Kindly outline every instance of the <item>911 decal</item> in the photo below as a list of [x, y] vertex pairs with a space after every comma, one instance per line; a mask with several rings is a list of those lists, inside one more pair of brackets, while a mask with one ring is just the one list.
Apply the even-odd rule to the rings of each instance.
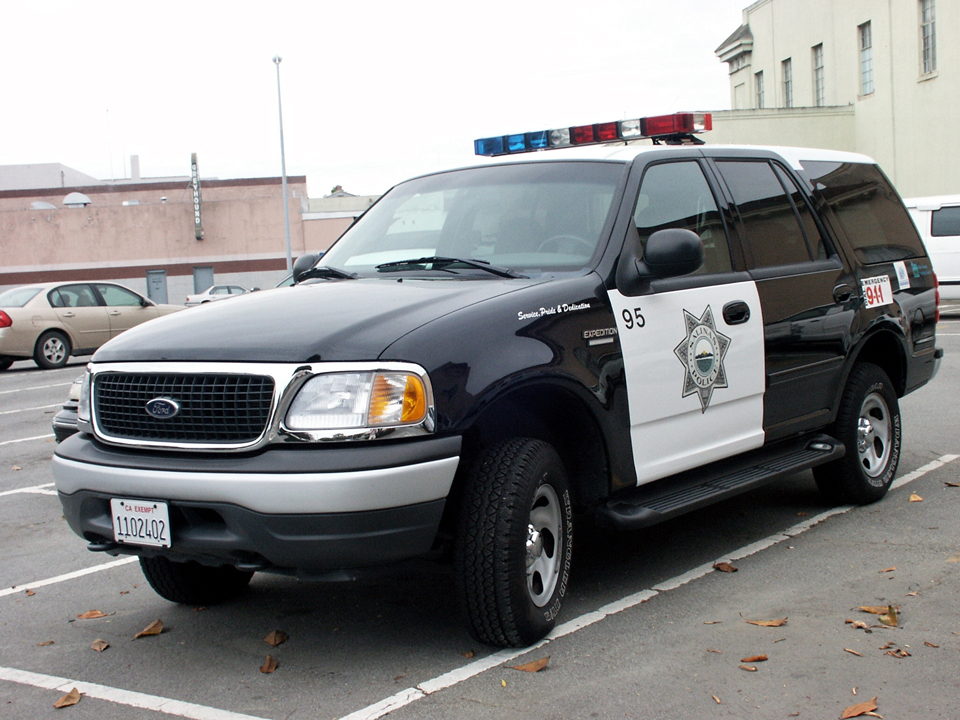
[[892, 304], [893, 300], [890, 278], [886, 275], [861, 279], [861, 284], [866, 307], [869, 308], [884, 305]]

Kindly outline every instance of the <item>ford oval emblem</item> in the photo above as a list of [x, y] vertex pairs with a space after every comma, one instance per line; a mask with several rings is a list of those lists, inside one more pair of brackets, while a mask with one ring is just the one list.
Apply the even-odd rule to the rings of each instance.
[[167, 419], [175, 417], [180, 411], [181, 408], [178, 402], [169, 398], [162, 397], [155, 398], [147, 402], [145, 406], [145, 411], [152, 417], [158, 419]]

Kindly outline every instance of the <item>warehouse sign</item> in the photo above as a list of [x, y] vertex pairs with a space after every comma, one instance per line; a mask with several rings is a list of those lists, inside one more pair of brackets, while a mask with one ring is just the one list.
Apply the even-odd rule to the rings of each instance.
[[203, 233], [201, 219], [201, 199], [200, 180], [198, 170], [197, 157], [197, 153], [192, 153], [191, 158], [192, 187], [193, 193], [194, 218], [195, 224], [195, 240], [203, 240]]

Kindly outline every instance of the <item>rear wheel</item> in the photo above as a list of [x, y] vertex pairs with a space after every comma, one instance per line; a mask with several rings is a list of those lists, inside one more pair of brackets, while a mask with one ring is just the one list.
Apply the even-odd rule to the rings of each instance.
[[12, 360], [0, 360], [0, 371], [5, 371], [11, 367], [14, 361]]
[[461, 512], [456, 555], [458, 590], [470, 632], [482, 642], [498, 646], [523, 647], [536, 642], [554, 627], [568, 584], [571, 560], [573, 522], [570, 492], [562, 462], [552, 446], [539, 440], [517, 438], [494, 445], [482, 455], [468, 475]]
[[34, 360], [39, 367], [46, 369], [62, 368], [68, 361], [72, 347], [69, 339], [59, 331], [50, 331], [40, 336], [35, 347]]
[[240, 594], [249, 583], [253, 573], [240, 571], [231, 566], [207, 567], [195, 562], [174, 562], [164, 557], [140, 557], [140, 564], [144, 575], [154, 591], [162, 597], [173, 602], [190, 605], [213, 605], [233, 598]]
[[880, 367], [869, 363], [860, 363], [853, 369], [847, 383], [833, 430], [834, 436], [846, 446], [844, 457], [814, 469], [814, 476], [821, 493], [832, 502], [865, 504], [877, 501], [886, 494], [896, 473], [900, 454], [901, 436], [901, 421], [897, 395], [888, 376]]

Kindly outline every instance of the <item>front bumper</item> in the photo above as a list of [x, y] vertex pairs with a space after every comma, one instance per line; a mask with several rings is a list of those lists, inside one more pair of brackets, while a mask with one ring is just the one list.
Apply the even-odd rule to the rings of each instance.
[[[249, 457], [204, 456], [164, 453], [138, 453], [99, 445], [87, 435], [75, 435], [57, 447], [53, 472], [66, 519], [74, 531], [92, 544], [90, 548], [115, 553], [166, 556], [175, 560], [195, 560], [208, 564], [230, 564], [249, 569], [309, 573], [376, 565], [426, 553], [432, 546], [459, 461], [460, 438], [453, 437], [345, 448], [273, 449]], [[114, 497], [166, 501], [170, 509], [172, 548], [164, 549], [116, 543], [113, 539], [109, 500]]]

